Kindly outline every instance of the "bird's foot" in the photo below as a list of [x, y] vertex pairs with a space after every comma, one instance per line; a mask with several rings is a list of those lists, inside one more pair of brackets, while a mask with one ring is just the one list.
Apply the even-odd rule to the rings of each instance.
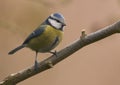
[[38, 64], [37, 60], [35, 60], [34, 69], [37, 70], [38, 70]]
[[57, 58], [58, 54], [57, 56], [57, 51], [55, 50], [54, 52], [50, 51], [49, 53], [50, 53], [56, 56]]

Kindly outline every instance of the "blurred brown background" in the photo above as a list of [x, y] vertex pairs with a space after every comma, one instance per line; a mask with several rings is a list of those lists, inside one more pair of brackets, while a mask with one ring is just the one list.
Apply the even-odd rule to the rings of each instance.
[[[48, 17], [51, 13], [58, 12], [62, 13], [66, 19], [67, 26], [66, 27], [63, 42], [55, 49], [59, 50], [63, 48], [67, 45], [71, 43], [75, 40], [80, 37], [80, 33], [82, 29], [86, 29], [86, 31], [88, 34], [97, 30], [113, 23], [119, 20], [120, 16], [120, 0], [1, 0], [0, 3], [0, 58], [0, 80], [4, 79], [7, 76], [12, 73], [14, 73], [33, 65], [35, 53], [29, 49], [27, 48], [24, 49], [20, 51], [13, 55], [9, 55], [6, 53], [12, 49], [21, 44], [28, 35], [30, 33], [44, 20]], [[58, 64], [51, 69], [39, 74], [32, 77], [18, 84], [19, 85], [120, 85], [120, 50], [120, 34], [116, 34], [97, 42], [83, 48], [63, 61]], [[45, 54], [39, 54], [40, 57], [37, 59], [40, 61], [50, 56], [51, 55], [47, 53]]]

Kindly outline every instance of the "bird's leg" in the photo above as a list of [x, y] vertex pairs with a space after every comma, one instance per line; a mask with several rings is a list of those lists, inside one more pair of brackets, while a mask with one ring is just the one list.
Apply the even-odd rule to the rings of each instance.
[[56, 56], [57, 58], [57, 51], [55, 50], [54, 52], [50, 51], [49, 53], [50, 53]]
[[38, 65], [37, 58], [38, 52], [36, 51], [35, 62], [34, 66], [35, 68], [36, 71], [38, 69]]

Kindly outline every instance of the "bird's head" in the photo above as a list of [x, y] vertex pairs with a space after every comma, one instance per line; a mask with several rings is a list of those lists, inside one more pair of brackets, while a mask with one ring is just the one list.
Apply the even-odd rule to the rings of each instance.
[[65, 20], [62, 14], [58, 13], [53, 13], [55, 14], [52, 14], [48, 17], [47, 22], [53, 27], [59, 30], [62, 30], [63, 32], [63, 27], [66, 26], [65, 21]]

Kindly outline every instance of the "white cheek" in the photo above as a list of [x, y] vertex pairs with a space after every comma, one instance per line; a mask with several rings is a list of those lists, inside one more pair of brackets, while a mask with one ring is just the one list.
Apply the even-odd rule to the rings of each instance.
[[62, 24], [58, 22], [57, 21], [52, 19], [48, 19], [52, 26], [53, 26], [58, 29], [60, 29], [62, 26]]

